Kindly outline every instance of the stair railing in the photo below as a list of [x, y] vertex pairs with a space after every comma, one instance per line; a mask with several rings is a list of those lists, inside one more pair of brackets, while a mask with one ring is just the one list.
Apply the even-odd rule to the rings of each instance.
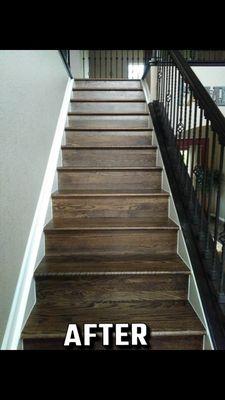
[[82, 50], [82, 67], [83, 73], [82, 78], [99, 79], [140, 79], [143, 73], [143, 70], [150, 55], [151, 51], [149, 50], [131, 50], [127, 49], [123, 50], [121, 49], [117, 50], [109, 49], [99, 49], [95, 50]]
[[[211, 306], [209, 321], [212, 316], [213, 308], [220, 314], [217, 326], [222, 329], [219, 344], [214, 340], [215, 348], [225, 348], [224, 319], [222, 313], [225, 309], [225, 281], [224, 277], [225, 263], [225, 162], [224, 158], [225, 134], [225, 118], [209, 94], [186, 61], [180, 51], [168, 50], [158, 50], [153, 52], [153, 57], [145, 71], [145, 76], [152, 62], [157, 65], [157, 78], [156, 99], [152, 104], [156, 116], [163, 128], [160, 134], [164, 136], [166, 148], [177, 186], [188, 220], [192, 234], [200, 256], [206, 279], [210, 281], [207, 291], [200, 294], [206, 297], [210, 296]], [[216, 326], [212, 326], [211, 334], [212, 333]]]
[[70, 78], [73, 79], [73, 77], [70, 66], [70, 50], [59, 50], [59, 52], [61, 56], [62, 60], [67, 71]]
[[180, 50], [181, 53], [187, 62], [192, 65], [224, 65], [225, 63], [225, 51], [223, 50]]

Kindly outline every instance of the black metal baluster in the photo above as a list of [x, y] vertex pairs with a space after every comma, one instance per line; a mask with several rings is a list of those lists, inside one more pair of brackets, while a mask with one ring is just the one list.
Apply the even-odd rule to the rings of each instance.
[[161, 99], [162, 83], [162, 56], [160, 51], [160, 60], [157, 66], [157, 70], [158, 74], [157, 74], [158, 90], [158, 100], [160, 103]]
[[208, 146], [209, 126], [209, 121], [210, 120], [206, 119], [205, 134], [205, 147], [204, 160], [202, 160], [203, 165], [204, 167], [203, 180], [201, 196], [201, 211], [200, 230], [200, 238], [201, 240], [205, 240], [206, 236], [206, 230], [204, 225], [204, 221], [206, 205], [205, 203], [206, 201], [207, 186], [208, 176]]
[[166, 93], [167, 77], [167, 64], [166, 62], [167, 58], [167, 54], [168, 54], [165, 50], [164, 65], [164, 81], [163, 96], [163, 103], [164, 109], [165, 111], [165, 105], [166, 103], [165, 98], [166, 100]]
[[167, 84], [166, 74], [167, 70], [166, 65], [166, 59], [167, 53], [165, 50], [164, 54], [163, 67], [164, 68], [163, 73], [163, 97], [162, 102], [163, 100], [164, 109], [165, 111], [165, 106], [166, 90], [166, 82]]
[[158, 102], [160, 98], [160, 85], [161, 81], [160, 76], [161, 73], [160, 66], [158, 63], [157, 68], [157, 87], [156, 98]]
[[168, 69], [169, 67], [168, 74], [168, 80], [167, 97], [168, 109], [167, 116], [168, 114], [168, 119], [170, 122], [170, 117], [171, 101], [171, 90], [172, 92], [171, 83], [171, 66], [170, 55], [168, 58]]
[[177, 141], [178, 129], [179, 116], [180, 98], [180, 80], [181, 76], [178, 70], [178, 91], [177, 96], [176, 113], [176, 124], [175, 133], [176, 141], [176, 145], [178, 145]]
[[217, 266], [218, 268], [217, 261], [218, 259], [217, 250], [218, 232], [220, 211], [221, 201], [221, 183], [223, 166], [224, 156], [224, 146], [220, 144], [220, 153], [219, 164], [218, 185], [217, 191], [216, 206], [216, 213], [214, 231], [213, 252], [213, 265], [211, 273], [212, 278], [214, 279], [217, 277], [218, 273]]
[[190, 91], [190, 97], [189, 110], [188, 127], [187, 147], [187, 172], [185, 186], [187, 191], [188, 190], [187, 183], [189, 182], [188, 177], [188, 175], [190, 175], [189, 161], [190, 147], [191, 140], [190, 139], [191, 131], [192, 113], [192, 104], [193, 94], [191, 88]]
[[166, 52], [165, 63], [165, 86], [164, 95], [164, 99], [163, 103], [164, 103], [165, 114], [167, 114], [167, 95], [168, 79], [168, 52]]
[[91, 74], [90, 73], [90, 50], [88, 50], [88, 76], [87, 76], [89, 79]]
[[165, 71], [164, 56], [164, 51], [162, 51], [162, 79], [161, 77], [162, 83], [161, 82], [162, 87], [161, 94], [161, 100], [160, 98], [161, 103], [163, 103], [164, 93], [165, 76]]
[[129, 52], [127, 49], [127, 67], [128, 79], [129, 77]]
[[116, 49], [116, 78], [118, 78], [118, 52]]
[[101, 80], [101, 49], [99, 52], [99, 66], [100, 78]]
[[[181, 80], [181, 95], [179, 107], [180, 110], [179, 115], [179, 122], [177, 128], [178, 132], [179, 148], [179, 153], [181, 150], [181, 140], [183, 132], [183, 95], [184, 85], [184, 81], [182, 76], [180, 76]], [[180, 167], [180, 164], [179, 165]]]
[[105, 50], [105, 77], [107, 80], [108, 75], [107, 77], [107, 50]]
[[178, 100], [177, 89], [177, 82], [178, 78], [177, 73], [178, 72], [176, 67], [175, 67], [174, 84], [174, 96], [173, 94], [174, 99], [173, 116], [172, 124], [174, 136], [176, 135], [175, 125], [176, 123], [176, 116]]
[[192, 186], [189, 205], [191, 210], [195, 209], [194, 208], [194, 204], [195, 200], [194, 196], [195, 192], [195, 185], [196, 187], [194, 180], [194, 171], [195, 153], [195, 148], [196, 132], [197, 114], [198, 103], [197, 99], [193, 97], [194, 101], [194, 117], [193, 128], [192, 145], [191, 164], [191, 180]]
[[[137, 60], [138, 70], [139, 72], [139, 51], [138, 49], [137, 56]], [[139, 79], [141, 79], [141, 77], [139, 74]]]
[[[166, 78], [167, 68], [166, 61], [167, 53], [165, 50], [163, 64], [164, 69], [163, 78], [163, 97], [162, 101], [163, 101], [164, 110], [165, 110], [165, 106], [166, 92], [167, 76]], [[165, 111], [164, 112], [165, 114]]]
[[131, 64], [132, 66], [132, 74], [131, 79], [134, 79], [134, 50], [132, 50], [132, 60]]
[[201, 145], [202, 125], [203, 111], [201, 107], [200, 110], [199, 121], [198, 134], [198, 138], [196, 139], [197, 143], [197, 165], [195, 166], [196, 184], [196, 199], [194, 213], [194, 220], [196, 224], [199, 222], [199, 213], [198, 215], [199, 209], [199, 202], [201, 202], [200, 196], [201, 196], [202, 173], [202, 169], [200, 156], [201, 152]]
[[94, 49], [94, 78], [96, 78], [96, 52]]
[[211, 154], [210, 171], [210, 175], [209, 190], [208, 197], [207, 216], [207, 235], [206, 240], [205, 257], [209, 259], [211, 259], [210, 246], [210, 242], [211, 236], [210, 227], [211, 213], [210, 215], [211, 209], [212, 198], [213, 188], [213, 176], [215, 157], [216, 135], [216, 134], [214, 130], [213, 129], [213, 134], [211, 150]]
[[[184, 116], [183, 133], [182, 150], [182, 158], [183, 162], [182, 167], [183, 165], [182, 172], [182, 179], [184, 179], [183, 174], [186, 170], [186, 166], [184, 158], [185, 150], [186, 135], [186, 131], [187, 113], [187, 102], [188, 88], [188, 84], [184, 82], [185, 86], [185, 94], [184, 111]], [[185, 188], [185, 183], [183, 186], [184, 190]]]
[[121, 60], [121, 72], [122, 72], [121, 76], [122, 80], [124, 77], [123, 64], [123, 51], [122, 49]]
[[85, 58], [84, 54], [85, 54], [83, 49], [83, 78], [85, 78]]
[[110, 78], [112, 78], [112, 50], [110, 50]]
[[166, 66], [167, 70], [166, 75], [166, 91], [165, 95], [166, 93], [165, 104], [165, 108], [167, 117], [168, 119], [169, 107], [169, 103], [168, 99], [170, 83], [169, 65], [169, 54], [167, 51]]
[[173, 66], [172, 61], [171, 59], [171, 64], [170, 68], [172, 69], [171, 76], [171, 81], [170, 98], [170, 114], [169, 119], [171, 127], [173, 128], [172, 121], [173, 110], [174, 104], [174, 64]]

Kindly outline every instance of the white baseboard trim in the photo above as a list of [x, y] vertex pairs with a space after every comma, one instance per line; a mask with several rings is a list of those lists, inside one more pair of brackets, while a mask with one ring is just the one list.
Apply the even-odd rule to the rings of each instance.
[[18, 347], [28, 298], [36, 262], [39, 247], [43, 230], [50, 197], [54, 180], [57, 163], [62, 140], [67, 119], [67, 114], [71, 96], [74, 80], [69, 78], [66, 88], [59, 116], [46, 169], [38, 201], [31, 228], [28, 239], [20, 272], [8, 320], [1, 348], [1, 350], [16, 350]]

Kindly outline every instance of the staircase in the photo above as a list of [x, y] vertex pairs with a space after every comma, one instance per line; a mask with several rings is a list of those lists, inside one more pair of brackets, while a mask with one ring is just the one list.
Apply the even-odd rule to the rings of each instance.
[[[66, 145], [62, 146], [63, 166], [58, 168], [59, 191], [52, 195], [53, 219], [45, 228], [46, 255], [35, 272], [37, 302], [22, 332], [24, 349], [64, 349], [63, 345], [68, 324], [75, 323], [81, 326], [85, 323], [123, 323], [142, 322], [149, 325], [151, 332], [151, 349], [203, 349], [204, 329], [188, 300], [188, 284], [190, 272], [177, 254], [177, 237], [178, 227], [168, 217], [168, 204], [169, 194], [161, 189], [161, 168], [156, 166], [156, 147], [152, 145], [152, 125], [140, 80], [76, 80], [71, 101], [71, 108], [68, 114], [69, 123], [66, 129]], [[101, 348], [97, 343], [95, 349]]]

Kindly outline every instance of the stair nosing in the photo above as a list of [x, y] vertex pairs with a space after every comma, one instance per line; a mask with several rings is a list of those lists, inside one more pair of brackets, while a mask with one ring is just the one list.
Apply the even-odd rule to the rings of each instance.
[[[204, 326], [202, 330], [178, 330], [168, 331], [158, 330], [156, 331], [152, 330], [151, 332], [151, 336], [153, 337], [174, 336], [202, 336], [206, 334], [206, 329], [205, 331]], [[21, 338], [25, 340], [28, 339], [65, 339], [65, 333], [54, 333], [56, 334], [50, 333], [21, 333]]]
[[97, 276], [102, 275], [100, 276], [122, 275], [190, 275], [191, 271], [190, 270], [184, 271], [148, 271], [144, 270], [136, 271], [132, 271], [126, 270], [128, 271], [100, 271], [90, 272], [92, 271], [84, 272], [80, 271], [74, 272], [35, 272], [35, 278], [39, 279], [40, 278], [55, 278], [59, 279], [62, 277], [68, 278], [72, 278], [78, 276]]
[[131, 231], [129, 230], [136, 231], [178, 231], [179, 227], [176, 225], [167, 226], [163, 224], [159, 226], [154, 226], [154, 224], [151, 226], [139, 226], [134, 224], [133, 226], [119, 226], [121, 225], [116, 226], [112, 224], [112, 226], [98, 226], [96, 223], [96, 226], [74, 226], [70, 227], [66, 226], [62, 227], [56, 227], [49, 225], [52, 223], [48, 223], [44, 228], [44, 232], [47, 233], [55, 233], [59, 232], [64, 233], [78, 231]]
[[119, 226], [114, 226], [104, 227], [100, 226], [92, 227], [67, 227], [61, 228], [63, 227], [47, 228], [49, 227], [44, 228], [44, 232], [47, 233], [55, 233], [59, 232], [64, 233], [64, 232], [85, 231], [135, 231], [167, 231], [165, 230], [172, 231], [178, 231], [180, 227], [167, 226], [163, 226], [163, 225], [159, 227], [151, 226], [153, 227], [147, 226], [149, 227], [127, 226], [123, 227]]

